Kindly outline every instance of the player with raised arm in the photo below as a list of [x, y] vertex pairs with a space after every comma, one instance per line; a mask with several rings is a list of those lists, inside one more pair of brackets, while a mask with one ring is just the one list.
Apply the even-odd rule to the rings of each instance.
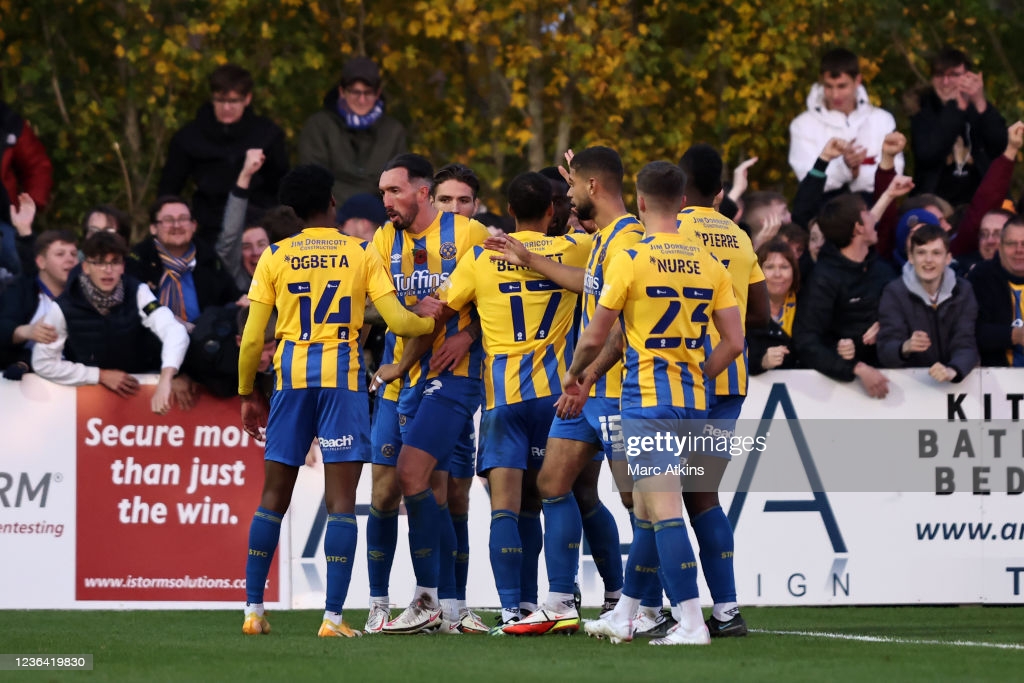
[[[770, 319], [770, 307], [765, 279], [750, 241], [745, 232], [713, 208], [715, 198], [722, 190], [721, 178], [723, 162], [717, 151], [705, 143], [688, 148], [679, 163], [687, 179], [684, 206], [678, 217], [680, 233], [694, 237], [727, 268], [732, 278], [734, 292], [745, 329], [766, 327]], [[683, 482], [683, 500], [700, 549], [701, 567], [714, 601], [713, 614], [707, 621], [711, 637], [746, 636], [747, 628], [737, 603], [733, 564], [734, 542], [732, 526], [721, 507], [717, 489], [729, 460], [718, 455], [693, 454], [690, 465], [704, 468], [704, 475], [687, 489], [685, 478]], [[709, 393], [708, 418], [716, 427], [734, 431], [747, 391], [748, 379], [746, 349], [718, 378], [708, 378]], [[719, 329], [713, 324], [705, 341], [706, 352], [710, 355], [719, 338]]]
[[[549, 582], [549, 593], [544, 605], [526, 618], [505, 627], [506, 634], [528, 634], [573, 632], [579, 629], [579, 613], [573, 600], [583, 522], [572, 491], [573, 483], [599, 450], [603, 449], [610, 459], [622, 461], [624, 471], [625, 459], [619, 424], [619, 398], [621, 387], [621, 352], [611, 333], [601, 338], [612, 338], [604, 354], [584, 376], [588, 392], [593, 398], [563, 395], [559, 400], [545, 450], [546, 456], [537, 480], [545, 518], [545, 558]], [[502, 258], [510, 259], [537, 272], [567, 289], [583, 292], [583, 324], [585, 328], [594, 313], [607, 265], [615, 255], [636, 243], [644, 235], [639, 221], [627, 212], [622, 197], [623, 167], [619, 155], [608, 147], [591, 147], [574, 156], [570, 163], [570, 198], [580, 220], [594, 220], [603, 227], [595, 234], [586, 267], [582, 270], [524, 251], [509, 243]], [[605, 375], [602, 369], [612, 367]]]
[[[443, 318], [474, 302], [482, 324], [485, 365], [486, 404], [481, 423], [481, 445], [477, 471], [489, 480], [491, 504], [490, 558], [502, 609], [502, 626], [520, 620], [521, 578], [524, 563], [539, 559], [526, 556], [519, 528], [519, 517], [522, 507], [540, 513], [540, 500], [536, 490], [536, 474], [543, 460], [547, 436], [561, 390], [560, 377], [565, 372], [572, 349], [567, 340], [572, 324], [577, 295], [531, 270], [490, 259], [487, 250], [475, 246], [473, 253], [462, 260], [438, 294], [448, 305]], [[553, 215], [551, 182], [537, 172], [518, 175], [508, 187], [508, 209], [517, 222], [513, 237], [532, 253], [562, 263], [582, 268], [590, 251], [590, 236], [547, 237], [546, 232]], [[491, 631], [495, 636], [503, 633], [500, 625]]]
[[[650, 436], [654, 426], [704, 418], [707, 410], [703, 375], [714, 378], [744, 349], [743, 330], [731, 279], [725, 268], [689, 235], [677, 232], [676, 217], [686, 183], [680, 168], [668, 162], [654, 162], [644, 167], [637, 178], [638, 208], [648, 236], [615, 257], [608, 267], [599, 304], [582, 334], [562, 389], [567, 394], [581, 394], [588, 385], [581, 377], [603, 346], [605, 337], [619, 319], [625, 327], [626, 349], [621, 408], [626, 441], [632, 450], [637, 435]], [[632, 640], [635, 611], [659, 568], [678, 623], [664, 637], [650, 641], [654, 645], [707, 644], [709, 640], [698, 597], [696, 560], [686, 532], [679, 489], [679, 456], [671, 449], [629, 452], [635, 487], [636, 529], [627, 564], [623, 594], [614, 610], [584, 626], [589, 635], [611, 638], [613, 643]], [[706, 355], [704, 340], [712, 321], [721, 335], [711, 354]]]
[[[246, 605], [243, 632], [250, 635], [270, 633], [263, 607], [264, 587], [278, 542], [282, 519], [289, 506], [294, 485], [312, 438], [317, 437], [324, 461], [325, 497], [328, 515], [324, 544], [327, 566], [326, 610], [318, 635], [322, 637], [354, 637], [362, 634], [342, 621], [342, 607], [348, 591], [356, 545], [355, 495], [362, 464], [369, 459], [367, 426], [369, 421], [365, 382], [358, 342], [367, 296], [397, 335], [416, 336], [431, 331], [441, 306], [425, 301], [417, 310], [433, 314], [423, 318], [405, 309], [395, 295], [395, 289], [377, 253], [367, 242], [341, 234], [334, 226], [333, 176], [320, 166], [308, 165], [295, 168], [280, 183], [281, 204], [291, 206], [307, 226], [301, 233], [270, 246], [260, 257], [249, 292], [250, 312], [242, 336], [239, 363], [239, 391], [244, 431], [258, 440], [266, 440], [264, 489], [250, 528], [246, 574]], [[277, 335], [280, 342], [275, 356], [276, 390], [270, 401], [252, 388], [264, 343], [264, 331], [274, 307], [278, 310]]]

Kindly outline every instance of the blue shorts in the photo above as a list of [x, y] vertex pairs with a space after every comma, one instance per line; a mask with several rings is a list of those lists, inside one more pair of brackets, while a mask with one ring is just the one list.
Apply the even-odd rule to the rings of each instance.
[[706, 421], [707, 411], [669, 406], [654, 406], [656, 407], [627, 409], [622, 415], [622, 431], [630, 474], [635, 481], [651, 476], [677, 472], [685, 463], [690, 454], [690, 449], [675, 439], [687, 437], [691, 427]]
[[723, 447], [722, 438], [731, 439], [735, 434], [736, 424], [745, 399], [745, 395], [710, 395], [708, 399], [707, 423], [701, 434], [712, 436], [716, 439], [714, 448], [696, 448], [695, 453], [713, 456], [727, 459], [731, 459], [732, 447]]
[[271, 397], [268, 421], [265, 459], [296, 467], [302, 466], [314, 436], [318, 439], [323, 461], [329, 463], [369, 461], [368, 406], [365, 393], [341, 388], [307, 388], [275, 391]]
[[[467, 430], [471, 436], [473, 428], [473, 417], [480, 400], [480, 379], [443, 375], [403, 389], [398, 403], [399, 423], [404, 444], [425, 451], [437, 460], [436, 470], [449, 471], [456, 448], [460, 441], [465, 441]], [[458, 476], [463, 474], [468, 460], [468, 476], [472, 476], [473, 451], [471, 442], [468, 449], [462, 453]]]
[[[719, 424], [728, 425], [730, 430], [734, 430], [736, 421], [740, 415], [745, 398], [745, 395], [712, 395], [708, 397], [708, 419], [713, 420], [720, 421]], [[731, 423], [725, 421], [731, 421]]]
[[548, 437], [567, 439], [593, 444], [614, 462], [625, 458], [621, 427], [620, 406], [618, 398], [592, 398], [584, 404], [582, 414], [576, 418], [566, 419], [554, 417]]
[[542, 464], [549, 430], [555, 413], [554, 406], [557, 396], [549, 396], [529, 400], [514, 404], [498, 406], [483, 413], [481, 424], [481, 445], [477, 473], [483, 475], [493, 468], [532, 469], [539, 470]]
[[477, 407], [474, 407], [470, 418], [466, 423], [455, 446], [450, 460], [447, 464], [447, 470], [453, 478], [462, 479], [472, 478], [475, 473], [475, 466], [477, 455], [477, 445], [474, 421], [472, 415], [475, 415]]
[[371, 454], [372, 464], [395, 467], [402, 444], [398, 415], [398, 402], [383, 398], [383, 392], [377, 394], [371, 429]]

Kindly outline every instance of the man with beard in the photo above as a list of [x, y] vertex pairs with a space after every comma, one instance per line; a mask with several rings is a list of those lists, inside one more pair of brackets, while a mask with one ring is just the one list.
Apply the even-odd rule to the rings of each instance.
[[[616, 478], [621, 490], [631, 490], [621, 435], [619, 403], [622, 373], [621, 363], [622, 343], [621, 330], [615, 328], [603, 352], [580, 376], [581, 396], [563, 395], [557, 405], [557, 416], [549, 431], [545, 459], [537, 480], [545, 518], [545, 556], [550, 589], [545, 605], [521, 621], [507, 625], [503, 631], [512, 635], [575, 632], [581, 622], [573, 596], [583, 522], [573, 491], [573, 483], [600, 449], [614, 462], [621, 462], [624, 479]], [[624, 170], [618, 153], [608, 147], [591, 147], [574, 156], [570, 162], [569, 196], [580, 221], [594, 220], [602, 228], [596, 232], [586, 268], [574, 268], [531, 253], [513, 240], [504, 239], [501, 258], [532, 269], [561, 286], [584, 294], [583, 321], [584, 329], [596, 310], [597, 299], [602, 291], [605, 267], [618, 252], [632, 247], [644, 234], [640, 222], [626, 211], [622, 195]]]
[[[386, 537], [367, 537], [372, 577], [377, 563], [389, 573], [393, 556], [385, 554], [391, 534], [396, 534], [399, 493], [404, 497], [409, 516], [410, 547], [417, 584], [412, 603], [399, 617], [381, 624], [389, 613], [387, 586], [371, 579], [371, 608], [366, 631], [401, 634], [435, 630], [444, 627], [447, 633], [462, 633], [455, 588], [455, 530], [447, 509], [447, 483], [452, 454], [467, 424], [472, 429], [473, 413], [480, 400], [483, 351], [477, 336], [468, 354], [452, 366], [432, 367], [432, 357], [448, 339], [470, 326], [476, 313], [468, 306], [444, 325], [436, 327], [431, 348], [410, 371], [396, 407], [399, 432], [374, 453], [373, 486], [370, 515], [388, 521]], [[438, 211], [429, 200], [434, 171], [428, 160], [416, 154], [402, 154], [388, 162], [378, 183], [390, 222], [375, 234], [373, 243], [388, 265], [399, 297], [410, 307], [437, 289], [449, 276], [459, 259], [489, 236], [485, 227], [461, 215]], [[381, 383], [395, 379], [387, 365], [377, 373]], [[400, 361], [405, 345], [399, 339], [393, 352]], [[386, 427], [389, 419], [381, 413], [379, 426]]]

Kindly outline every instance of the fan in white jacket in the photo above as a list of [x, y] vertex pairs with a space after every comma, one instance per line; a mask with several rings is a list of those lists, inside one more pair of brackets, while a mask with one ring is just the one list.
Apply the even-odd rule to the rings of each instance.
[[138, 392], [139, 382], [131, 373], [159, 370], [160, 376], [151, 401], [152, 412], [165, 415], [171, 407], [172, 381], [182, 364], [189, 344], [188, 332], [167, 307], [160, 304], [147, 285], [123, 273], [128, 249], [122, 237], [115, 233], [100, 231], [86, 239], [83, 249], [86, 257], [79, 272], [72, 272], [65, 290], [42, 319], [56, 331], [56, 339], [50, 343], [36, 343], [32, 350], [32, 367], [40, 377], [59, 384], [74, 386], [100, 384], [125, 398]]
[[[855, 171], [847, 165], [847, 160], [841, 156], [829, 162], [826, 172], [825, 193], [845, 187], [854, 192], [873, 192], [875, 174], [884, 136], [896, 130], [895, 118], [888, 111], [872, 105], [858, 74], [855, 79], [845, 74], [841, 78], [853, 80], [856, 86], [852, 109], [848, 114], [837, 108], [830, 108], [825, 85], [816, 82], [807, 98], [807, 110], [794, 119], [790, 125], [791, 144], [789, 154], [789, 162], [800, 182], [812, 170], [822, 150], [831, 138], [838, 138], [864, 148], [866, 156]], [[896, 174], [903, 174], [904, 159], [901, 153], [895, 160]], [[831, 79], [825, 73], [822, 77], [827, 84]]]

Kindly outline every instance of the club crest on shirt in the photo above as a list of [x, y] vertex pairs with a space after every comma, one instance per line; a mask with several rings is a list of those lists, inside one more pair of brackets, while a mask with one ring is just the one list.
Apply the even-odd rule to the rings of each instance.
[[445, 260], [451, 260], [456, 258], [457, 252], [457, 246], [452, 242], [446, 242], [441, 244], [439, 252], [442, 259]]

